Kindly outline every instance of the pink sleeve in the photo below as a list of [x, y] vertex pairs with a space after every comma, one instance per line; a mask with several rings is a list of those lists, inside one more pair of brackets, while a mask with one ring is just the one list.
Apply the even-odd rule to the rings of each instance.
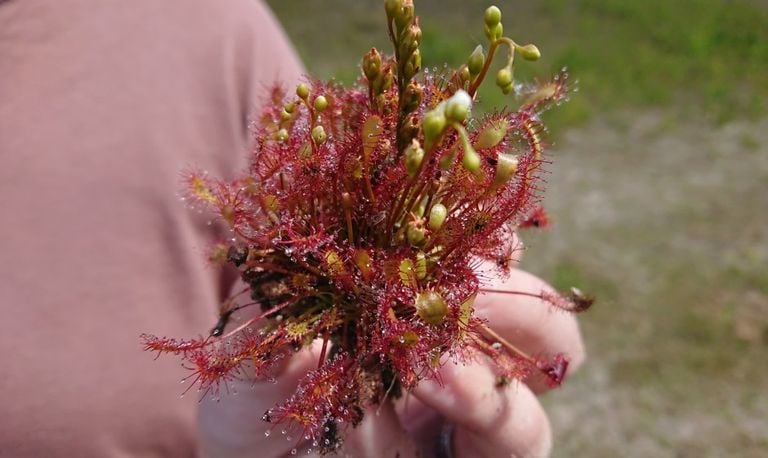
[[177, 382], [186, 374], [172, 358], [156, 360], [140, 348], [138, 334], [146, 332], [192, 337], [215, 323], [214, 310], [222, 286], [217, 272], [204, 264], [203, 251], [215, 236], [206, 216], [187, 209], [179, 198], [179, 170], [195, 165], [223, 177], [243, 166], [249, 143], [247, 118], [257, 105], [262, 88], [277, 80], [295, 82], [303, 70], [280, 28], [262, 4], [251, 0], [120, 0], [88, 1], [19, 0], [0, 3], [0, 248], [0, 310], [0, 407], [0, 456], [188, 456], [196, 454], [194, 422], [197, 393], [178, 398], [184, 386]]

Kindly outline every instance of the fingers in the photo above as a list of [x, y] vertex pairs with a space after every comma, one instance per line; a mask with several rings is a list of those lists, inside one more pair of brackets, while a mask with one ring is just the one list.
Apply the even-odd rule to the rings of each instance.
[[422, 381], [413, 393], [425, 404], [437, 411], [455, 424], [453, 449], [455, 457], [547, 457], [551, 446], [551, 430], [546, 414], [533, 393], [524, 384], [516, 383], [502, 387], [496, 387], [494, 372], [480, 361], [465, 366], [449, 363], [440, 371], [444, 387], [431, 380]]
[[417, 446], [421, 454], [420, 456], [427, 457], [439, 456], [437, 447], [440, 440], [442, 431], [446, 422], [445, 418], [435, 410], [426, 405], [410, 392], [406, 392], [402, 397], [395, 402], [395, 410], [402, 424], [409, 436], [417, 441]]
[[273, 375], [280, 378], [278, 383], [263, 381], [238, 380], [229, 383], [230, 393], [223, 393], [219, 401], [206, 397], [201, 401], [198, 414], [198, 426], [203, 456], [210, 457], [224, 456], [233, 458], [258, 456], [271, 457], [287, 455], [300, 438], [286, 440], [281, 437], [266, 436], [265, 432], [271, 429], [271, 425], [261, 419], [265, 412], [280, 402], [289, 398], [296, 389], [301, 378], [317, 366], [319, 355], [319, 348], [315, 345], [296, 354]]
[[375, 406], [367, 410], [362, 423], [354, 429], [349, 429], [347, 437], [344, 442], [343, 451], [346, 456], [365, 458], [410, 458], [418, 456], [414, 442], [402, 425], [392, 403], [387, 401], [379, 407]]
[[552, 436], [550, 424], [544, 411], [533, 392], [524, 384], [516, 383], [505, 388], [508, 394], [506, 406], [509, 414], [500, 418], [491, 431], [483, 431], [479, 432], [466, 428], [455, 428], [453, 448], [457, 457], [517, 457], [543, 458], [549, 456], [552, 448]]
[[[569, 361], [568, 374], [572, 373], [584, 360], [585, 352], [577, 322], [573, 314], [553, 307], [543, 300], [534, 297], [497, 293], [488, 293], [477, 297], [476, 308], [477, 316], [487, 319], [490, 327], [515, 346], [532, 356], [550, 357], [562, 352]], [[521, 291], [537, 294], [543, 291], [554, 291], [550, 286], [538, 278], [521, 270], [513, 269], [508, 280], [491, 285], [490, 288], [504, 290]], [[545, 391], [550, 387], [542, 377], [533, 377], [526, 381], [535, 392]]]

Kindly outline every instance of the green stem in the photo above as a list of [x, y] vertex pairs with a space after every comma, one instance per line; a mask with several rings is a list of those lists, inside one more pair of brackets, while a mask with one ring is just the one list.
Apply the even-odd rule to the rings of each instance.
[[489, 69], [498, 47], [498, 39], [490, 44], [488, 54], [482, 69], [470, 86], [469, 90], [467, 92], [473, 99], [478, 89], [485, 77]]

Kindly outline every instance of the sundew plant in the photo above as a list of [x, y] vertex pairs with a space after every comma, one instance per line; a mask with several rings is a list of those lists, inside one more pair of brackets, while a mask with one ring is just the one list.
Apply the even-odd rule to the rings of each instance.
[[[394, 48], [391, 56], [372, 48], [363, 58], [359, 85], [349, 88], [310, 79], [289, 93], [274, 87], [254, 127], [256, 141], [247, 173], [232, 181], [219, 181], [199, 171], [186, 175], [189, 198], [212, 209], [232, 230], [231, 242], [214, 247], [212, 257], [238, 268], [244, 287], [220, 305], [220, 319], [207, 336], [188, 340], [142, 335], [146, 350], [179, 355], [191, 373], [189, 377], [204, 394], [219, 395], [232, 380], [269, 377], [270, 368], [318, 339], [323, 344], [316, 369], [306, 375], [293, 395], [265, 413], [262, 419], [310, 438], [320, 452], [332, 452], [342, 444], [345, 429], [360, 424], [366, 408], [393, 400], [425, 379], [438, 379], [442, 362], [488, 358], [498, 373], [498, 382], [541, 376], [555, 386], [562, 381], [568, 362], [563, 355], [526, 355], [493, 331], [493, 324], [474, 315], [475, 296], [488, 290], [491, 279], [506, 276], [518, 246], [516, 232], [523, 227], [546, 225], [547, 219], [539, 205], [542, 167], [547, 163], [540, 113], [567, 97], [566, 74], [532, 84], [516, 83], [513, 76], [515, 58], [536, 61], [540, 51], [532, 44], [520, 45], [504, 35], [500, 10], [493, 5], [484, 12], [486, 47], [478, 46], [459, 69], [427, 72], [421, 68], [421, 32], [412, 0], [385, 0], [386, 28]], [[519, 109], [503, 110], [475, 119], [470, 112], [478, 89], [487, 79], [494, 58], [507, 63], [495, 75], [495, 83]], [[560, 309], [575, 312], [588, 308], [592, 300], [575, 289], [567, 293], [508, 291], [502, 293], [534, 296]], [[251, 313], [234, 325], [233, 315]]]

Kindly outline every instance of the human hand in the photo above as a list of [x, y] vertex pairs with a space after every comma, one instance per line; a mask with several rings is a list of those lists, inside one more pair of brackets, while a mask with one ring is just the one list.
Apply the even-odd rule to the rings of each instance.
[[[476, 457], [546, 457], [551, 447], [551, 432], [548, 419], [535, 394], [546, 391], [550, 387], [537, 377], [499, 387], [496, 376], [488, 362], [479, 359], [465, 366], [449, 362], [440, 369], [442, 386], [437, 381], [424, 380], [414, 390], [395, 403], [369, 409], [361, 425], [348, 431], [340, 454], [353, 457], [435, 456]], [[291, 456], [292, 452], [306, 456], [309, 443], [301, 437], [280, 438], [280, 425], [268, 436], [264, 435], [273, 426], [261, 420], [264, 412], [292, 394], [302, 376], [317, 367], [320, 350], [316, 345], [295, 355], [278, 370], [278, 383], [239, 381], [230, 384], [236, 395], [223, 394], [220, 401], [205, 399], [200, 406], [199, 425], [204, 455], [214, 457], [272, 457]], [[584, 350], [575, 318], [536, 298], [493, 293], [479, 296], [476, 302], [476, 315], [488, 319], [493, 330], [524, 352], [535, 355], [564, 354], [570, 361], [568, 374], [572, 373], [584, 360]], [[514, 268], [509, 279], [493, 286], [498, 289], [512, 289], [537, 293], [549, 288], [542, 280]]]

